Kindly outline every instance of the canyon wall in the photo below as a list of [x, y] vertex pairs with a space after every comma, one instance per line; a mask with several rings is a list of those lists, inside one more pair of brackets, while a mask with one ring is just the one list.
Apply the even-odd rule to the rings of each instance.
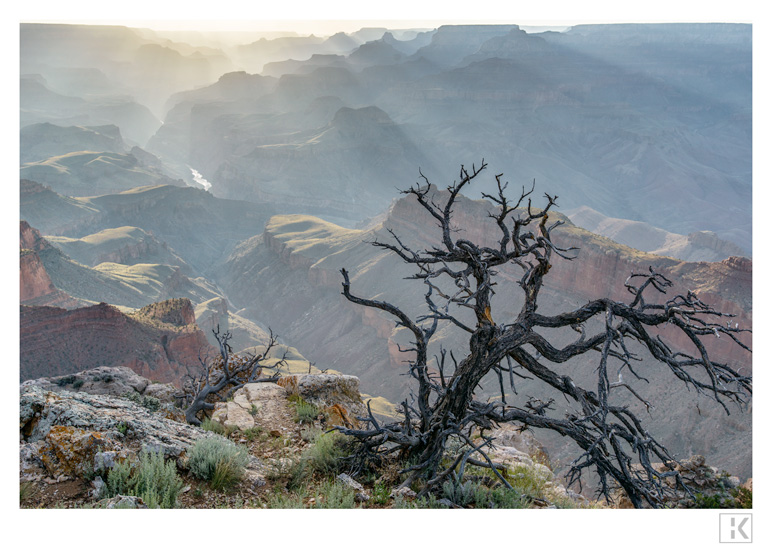
[[113, 306], [103, 303], [93, 306], [71, 310], [54, 307], [38, 307], [20, 306], [20, 341], [22, 350], [20, 358], [21, 380], [50, 376], [65, 375], [96, 366], [126, 366], [141, 375], [158, 382], [170, 382], [180, 387], [185, 374], [196, 372], [199, 366], [198, 355], [214, 351], [193, 319], [193, 309], [188, 299], [176, 299], [148, 307], [132, 314], [125, 314]]

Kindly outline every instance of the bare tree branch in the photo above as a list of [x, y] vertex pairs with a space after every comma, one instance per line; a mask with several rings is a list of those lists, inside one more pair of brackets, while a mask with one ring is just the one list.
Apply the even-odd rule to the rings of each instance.
[[189, 376], [185, 389], [190, 403], [185, 413], [185, 418], [188, 423], [199, 426], [201, 422], [198, 416], [200, 412], [214, 410], [214, 401], [225, 401], [238, 389], [249, 383], [260, 382], [275, 382], [278, 378], [278, 371], [271, 377], [263, 376], [264, 370], [277, 370], [286, 363], [286, 354], [273, 365], [266, 365], [265, 360], [277, 343], [277, 337], [269, 329], [269, 340], [262, 353], [255, 355], [240, 355], [234, 354], [229, 342], [233, 336], [230, 332], [220, 333], [219, 325], [212, 331], [219, 347], [219, 355], [213, 359], [207, 359], [199, 355], [202, 371], [198, 377]]
[[[536, 183], [512, 201], [506, 195], [507, 184], [496, 174], [497, 193], [484, 195], [496, 208], [488, 215], [495, 223], [495, 247], [487, 247], [463, 238], [453, 239], [452, 217], [459, 195], [487, 166], [483, 161], [479, 167], [461, 168], [459, 178], [443, 194], [434, 190], [425, 174], [419, 172], [424, 185], [417, 184], [402, 193], [412, 196], [438, 224], [441, 246], [421, 251], [412, 249], [390, 229], [395, 243], [373, 242], [418, 269], [411, 279], [423, 281], [427, 288], [424, 299], [427, 312], [413, 320], [396, 305], [352, 295], [349, 273], [342, 268], [344, 297], [355, 304], [384, 310], [412, 333], [410, 375], [417, 384], [414, 400], [417, 408], [403, 401], [401, 421], [380, 425], [370, 413], [364, 429], [336, 428], [361, 442], [363, 459], [400, 450], [415, 463], [403, 470], [405, 487], [423, 477], [422, 495], [436, 488], [449, 478], [460, 479], [467, 464], [497, 469], [485, 451], [490, 442], [473, 443], [472, 428], [485, 429], [499, 423], [518, 422], [525, 428], [549, 429], [572, 439], [582, 451], [569, 467], [568, 482], [581, 484], [582, 472], [592, 467], [599, 476], [599, 496], [609, 497], [611, 489], [621, 485], [635, 506], [659, 506], [670, 487], [663, 479], [673, 477], [682, 486], [667, 449], [657, 442], [623, 400], [625, 393], [645, 404], [647, 410], [654, 406], [635, 389], [634, 382], [649, 382], [632, 367], [641, 359], [631, 351], [631, 342], [665, 365], [676, 378], [719, 401], [728, 414], [728, 402], [743, 404], [751, 395], [753, 379], [711, 359], [702, 339], [724, 335], [744, 349], [751, 350], [736, 336], [748, 330], [730, 322], [732, 316], [712, 309], [691, 292], [671, 298], [662, 305], [647, 301], [650, 291], [664, 295], [673, 284], [658, 271], [634, 272], [623, 282], [631, 297], [629, 304], [600, 298], [571, 311], [547, 317], [537, 312], [540, 289], [552, 266], [553, 255], [566, 260], [576, 260], [575, 247], [562, 247], [553, 241], [553, 232], [563, 222], [548, 222], [558, 197], [544, 194], [545, 206], [537, 210], [531, 202]], [[515, 320], [506, 324], [494, 321], [496, 267], [511, 263], [523, 270], [519, 284], [524, 302]], [[438, 373], [429, 374], [429, 345], [438, 328], [448, 324], [468, 337], [468, 353], [460, 360], [451, 353], [453, 372], [448, 371], [444, 348], [436, 359]], [[563, 394], [573, 407], [564, 417], [555, 416], [554, 401], [529, 398], [521, 408], [508, 404], [507, 395], [517, 396], [515, 376], [537, 380]], [[570, 375], [558, 375], [551, 366], [585, 355], [599, 355], [595, 389], [582, 388]], [[474, 400], [474, 393], [487, 374], [495, 375], [501, 401], [487, 404]], [[661, 327], [679, 331], [693, 344], [692, 352], [676, 351], [655, 329]], [[552, 333], [567, 326], [577, 331], [578, 339], [559, 347], [549, 341]], [[448, 438], [462, 439], [466, 447], [451, 463], [443, 462]], [[463, 320], [455, 313], [459, 308], [473, 312], [474, 322]], [[655, 470], [651, 463], [661, 461], [672, 468], [666, 474]]]

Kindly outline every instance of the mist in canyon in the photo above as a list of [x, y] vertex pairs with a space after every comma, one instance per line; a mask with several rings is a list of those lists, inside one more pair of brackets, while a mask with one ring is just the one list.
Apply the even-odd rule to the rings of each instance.
[[[341, 267], [355, 274], [359, 292], [400, 304], [413, 315], [422, 313], [423, 287], [402, 279], [413, 272], [368, 242], [388, 239], [391, 229], [411, 245], [428, 248], [440, 241], [436, 223], [398, 191], [428, 180], [439, 192], [459, 177], [459, 166], [485, 161], [490, 167], [455, 206], [460, 231], [484, 239], [490, 205], [481, 194], [495, 192], [497, 173], [515, 190], [525, 187], [559, 196], [557, 214], [566, 224], [554, 237], [581, 250], [576, 262], [557, 262], [546, 284], [543, 307], [552, 312], [571, 309], [594, 297], [627, 298], [624, 283], [630, 272], [653, 266], [669, 275], [679, 291], [696, 291], [705, 302], [735, 314], [743, 326], [752, 326], [752, 28], [743, 24], [631, 24], [579, 25], [556, 31], [505, 25], [446, 25], [435, 28], [370, 27], [331, 34], [165, 31], [117, 26], [22, 23], [21, 28], [20, 119], [21, 379], [72, 373], [100, 365], [126, 365], [155, 380], [173, 382], [194, 365], [197, 347], [215, 343], [209, 332], [218, 324], [232, 332], [236, 352], [263, 344], [270, 328], [298, 360], [360, 377], [363, 391], [398, 403], [410, 390], [400, 349], [406, 335], [391, 319], [347, 302], [341, 295]], [[682, 396], [655, 363], [645, 363], [653, 370], [645, 395], [662, 402], [651, 418], [657, 434], [679, 457], [697, 453], [745, 478], [751, 475], [751, 412], [727, 416], [716, 403]], [[501, 269], [498, 317], [504, 323], [517, 314], [517, 271]], [[751, 356], [723, 339], [710, 344], [719, 359], [750, 372]], [[543, 441], [556, 461], [566, 461], [575, 447], [549, 435]], [[449, 325], [436, 342], [463, 352], [464, 341]], [[169, 326], [158, 328], [155, 302], [181, 316]], [[96, 330], [112, 335], [73, 347], [72, 341]], [[551, 394], [523, 381], [522, 392], [547, 399]], [[497, 380], [486, 379], [480, 399], [493, 395]], [[594, 364], [580, 361], [565, 368], [584, 368], [591, 379]], [[46, 365], [52, 347], [58, 363]]]

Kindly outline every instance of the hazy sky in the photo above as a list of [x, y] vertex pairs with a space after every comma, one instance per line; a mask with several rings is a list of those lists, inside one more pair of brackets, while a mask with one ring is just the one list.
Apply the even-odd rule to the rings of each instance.
[[196, 30], [211, 31], [234, 30], [292, 30], [305, 34], [328, 35], [338, 31], [349, 32], [377, 24], [394, 28], [436, 27], [442, 24], [462, 23], [511, 23], [540, 26], [548, 25], [565, 26], [594, 22], [616, 22], [717, 21], [750, 22], [759, 5], [752, 0], [715, 1], [649, 0], [644, 4], [602, 0], [585, 0], [581, 2], [565, 0], [542, 0], [538, 2], [504, 2], [500, 0], [447, 1], [429, 0], [390, 0], [386, 2], [365, 2], [361, 0], [287, 0], [283, 2], [246, 2], [242, 0], [218, 0], [214, 2], [191, 2], [148, 0], [134, 0], [128, 4], [90, 0], [72, 0], [65, 2], [46, 0], [27, 0], [18, 8], [20, 21], [77, 22], [112, 24], [170, 30]]

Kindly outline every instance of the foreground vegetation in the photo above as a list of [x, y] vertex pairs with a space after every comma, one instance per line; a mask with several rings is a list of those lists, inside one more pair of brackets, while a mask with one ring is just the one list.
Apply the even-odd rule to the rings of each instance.
[[[606, 508], [613, 507], [559, 494], [551, 488], [550, 480], [535, 467], [514, 466], [501, 473], [512, 488], [506, 487], [491, 470], [469, 466], [462, 476], [452, 476], [425, 497], [417, 498], [410, 491], [394, 492], [403, 479], [399, 471], [412, 465], [398, 456], [375, 463], [360, 471], [355, 480], [362, 488], [354, 488], [345, 481], [356, 446], [350, 438], [334, 431], [325, 431], [318, 420], [311, 419], [307, 404], [295, 400], [296, 428], [284, 434], [257, 428], [241, 431], [205, 419], [201, 427], [217, 434], [196, 442], [188, 452], [188, 468], [179, 472], [173, 461], [165, 461], [160, 454], [142, 451], [137, 460], [119, 462], [105, 475], [103, 499], [119, 495], [140, 497], [149, 508], [217, 508], [338, 509], [367, 508], [377, 509], [504, 508]], [[95, 476], [87, 473], [71, 486], [71, 496], [55, 498], [43, 492], [40, 486], [25, 482], [20, 484], [20, 507], [97, 508], [101, 506], [87, 496]], [[745, 488], [734, 488], [717, 495], [697, 495], [693, 506], [709, 508], [751, 508], [753, 494]], [[261, 482], [248, 481], [244, 475], [251, 454], [267, 465]], [[453, 458], [452, 449], [447, 458]]]

